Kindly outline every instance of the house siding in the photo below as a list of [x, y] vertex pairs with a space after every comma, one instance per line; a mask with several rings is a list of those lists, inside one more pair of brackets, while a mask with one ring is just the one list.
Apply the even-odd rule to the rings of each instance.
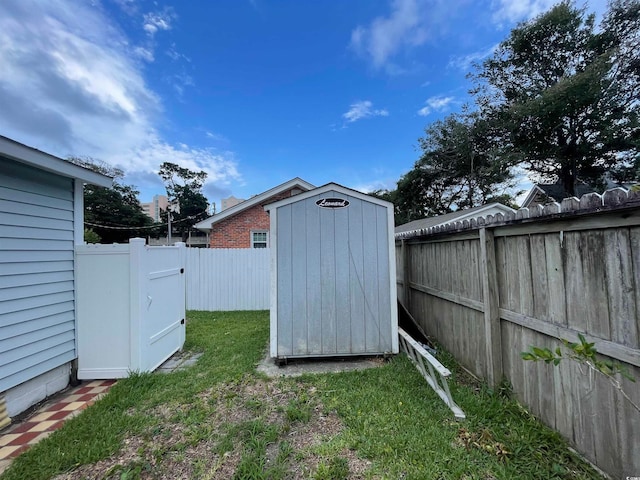
[[298, 189], [292, 189], [277, 195], [273, 196], [261, 203], [238, 213], [237, 214], [213, 224], [210, 234], [210, 248], [251, 248], [251, 232], [256, 230], [269, 231], [270, 223], [269, 216], [264, 210], [265, 205], [290, 197], [295, 194], [293, 190], [301, 191]]
[[74, 183], [72, 179], [27, 166], [0, 156], [0, 278], [0, 393], [75, 359], [74, 262]]

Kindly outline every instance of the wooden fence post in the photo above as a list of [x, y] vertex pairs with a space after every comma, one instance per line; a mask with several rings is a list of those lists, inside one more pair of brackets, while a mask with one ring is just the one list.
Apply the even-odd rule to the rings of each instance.
[[498, 385], [503, 376], [502, 363], [501, 328], [500, 324], [499, 299], [496, 265], [494, 237], [493, 232], [482, 227], [479, 231], [481, 260], [481, 271], [484, 309], [485, 339], [485, 347], [487, 366], [487, 379], [489, 384], [494, 387]]
[[403, 298], [404, 305], [407, 310], [410, 310], [410, 304], [409, 306], [410, 298], [409, 271], [408, 248], [406, 244], [406, 240], [402, 239], [401, 242], [402, 269], [403, 293], [404, 293]]

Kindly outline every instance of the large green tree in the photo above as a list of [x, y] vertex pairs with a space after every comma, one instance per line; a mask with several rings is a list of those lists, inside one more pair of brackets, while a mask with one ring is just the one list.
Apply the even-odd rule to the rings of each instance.
[[68, 161], [100, 173], [113, 177], [114, 181], [112, 189], [88, 184], [84, 186], [84, 217], [86, 229], [95, 232], [99, 237], [100, 243], [126, 243], [130, 238], [149, 235], [152, 231], [153, 220], [143, 212], [138, 199], [139, 192], [133, 186], [122, 184], [124, 173], [121, 169], [113, 167], [99, 160], [88, 158], [71, 157]]
[[545, 180], [559, 179], [568, 195], [574, 195], [576, 185], [580, 180], [595, 185], [603, 182], [605, 176], [615, 166], [632, 159], [638, 148], [639, 129], [638, 114], [638, 68], [637, 51], [640, 28], [639, 0], [613, 0], [599, 30], [595, 28], [595, 18], [569, 1], [562, 2], [530, 22], [518, 25], [472, 77], [476, 82], [475, 94], [482, 114], [501, 133], [495, 136], [504, 153], [503, 158], [509, 158]]
[[395, 206], [396, 224], [400, 224], [430, 216], [448, 213], [460, 209], [475, 207], [491, 201], [509, 202], [510, 196], [506, 193], [513, 184], [513, 176], [510, 163], [500, 156], [500, 151], [495, 148], [493, 140], [496, 134], [492, 126], [477, 114], [466, 114], [462, 115], [452, 115], [431, 124], [425, 129], [425, 136], [418, 140], [422, 155], [410, 171], [401, 177], [397, 184], [397, 189], [387, 192], [382, 191], [374, 192], [375, 195], [393, 202]]
[[165, 162], [160, 166], [159, 175], [163, 179], [170, 203], [175, 206], [172, 213], [172, 230], [178, 231], [182, 241], [186, 241], [189, 233], [194, 224], [207, 217], [208, 201], [201, 191], [207, 176], [205, 171], [193, 171], [170, 162]]

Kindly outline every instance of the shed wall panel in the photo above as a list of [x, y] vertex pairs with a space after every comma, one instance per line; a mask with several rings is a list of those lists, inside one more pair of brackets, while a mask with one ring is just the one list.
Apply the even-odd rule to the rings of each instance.
[[0, 268], [2, 275], [0, 282], [0, 393], [61, 365], [75, 358], [74, 269], [73, 213], [74, 183], [72, 179], [30, 167], [5, 158], [0, 158]]
[[[293, 325], [292, 306], [293, 289], [292, 274], [292, 260], [291, 255], [278, 255], [278, 287], [284, 294], [278, 296], [278, 350], [282, 356], [289, 356], [293, 355], [293, 350], [292, 329]], [[291, 226], [291, 206], [286, 206], [280, 213], [277, 229], [278, 247], [290, 253], [292, 249], [291, 244], [292, 237]]]
[[306, 215], [306, 237], [304, 240], [304, 248], [307, 261], [306, 268], [307, 275], [306, 286], [306, 295], [307, 313], [305, 317], [307, 326], [307, 333], [308, 355], [320, 355], [322, 352], [322, 327], [321, 323], [317, 318], [313, 321], [310, 320], [321, 310], [320, 272], [321, 266], [321, 254], [318, 243], [320, 236], [320, 211], [315, 204], [318, 197], [314, 197], [313, 202], [302, 202], [305, 207]]
[[[291, 246], [292, 252], [291, 263], [292, 289], [295, 288], [296, 294], [295, 300], [292, 305], [292, 319], [301, 318], [306, 318], [307, 314], [307, 269], [306, 246], [305, 238], [306, 236], [306, 224], [305, 205], [301, 203], [291, 205], [292, 218], [298, 219], [295, 228], [291, 229], [292, 242]], [[292, 349], [295, 354], [304, 353], [308, 352], [308, 322], [301, 322], [297, 321], [292, 323], [292, 342]]]

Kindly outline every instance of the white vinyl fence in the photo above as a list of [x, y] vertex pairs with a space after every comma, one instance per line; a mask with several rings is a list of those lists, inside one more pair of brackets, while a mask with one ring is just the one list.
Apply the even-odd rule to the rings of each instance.
[[268, 310], [270, 305], [270, 292], [269, 288], [270, 268], [270, 249], [217, 249], [187, 248], [186, 272], [187, 308], [193, 310], [227, 311], [238, 310]]
[[183, 346], [185, 338], [185, 276], [184, 272], [186, 247], [184, 243], [168, 247], [147, 247], [144, 239], [134, 238], [127, 244], [97, 245], [76, 245], [76, 287], [78, 359], [78, 379], [107, 379], [127, 377], [131, 371], [151, 372]]

